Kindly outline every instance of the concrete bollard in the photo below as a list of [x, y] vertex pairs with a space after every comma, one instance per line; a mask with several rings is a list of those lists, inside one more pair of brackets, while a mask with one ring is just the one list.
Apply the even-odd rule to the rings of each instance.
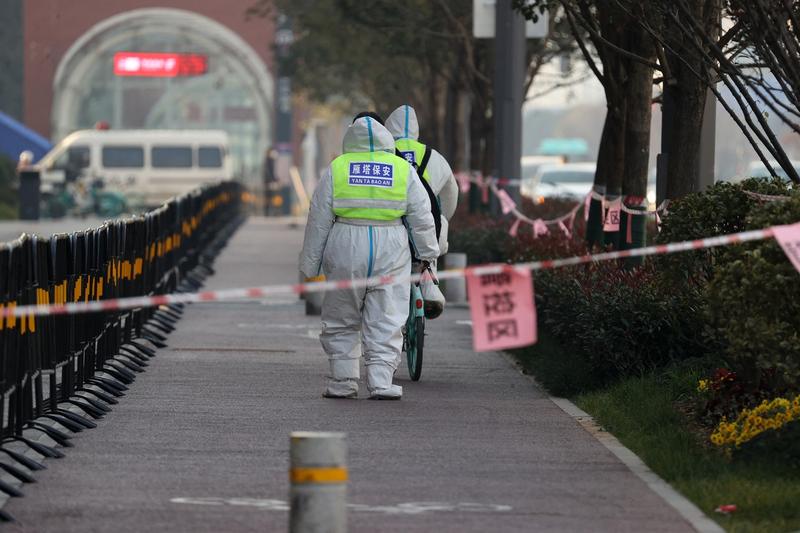
[[346, 491], [348, 476], [346, 461], [347, 450], [344, 433], [314, 432], [292, 432], [290, 436], [290, 533], [345, 533], [347, 529], [347, 504]]
[[[443, 293], [447, 302], [453, 304], [464, 304], [467, 302], [466, 291], [466, 282], [464, 278], [452, 279], [443, 280]], [[444, 256], [445, 269], [449, 270], [452, 269], [465, 268], [467, 265], [467, 255], [464, 253], [449, 253]]]

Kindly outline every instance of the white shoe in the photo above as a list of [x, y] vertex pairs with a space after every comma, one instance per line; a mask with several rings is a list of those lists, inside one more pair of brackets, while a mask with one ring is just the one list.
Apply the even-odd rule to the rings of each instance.
[[370, 392], [370, 399], [377, 400], [400, 400], [402, 397], [402, 387], [397, 385], [392, 384], [389, 388], [383, 389], [375, 389]]
[[328, 398], [351, 399], [357, 398], [358, 394], [358, 382], [352, 379], [336, 380], [330, 379], [326, 388], [326, 389], [323, 393], [323, 397]]

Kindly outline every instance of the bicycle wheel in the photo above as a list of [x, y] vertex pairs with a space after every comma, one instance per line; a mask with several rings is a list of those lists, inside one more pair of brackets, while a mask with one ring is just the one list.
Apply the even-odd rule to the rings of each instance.
[[414, 382], [420, 380], [423, 358], [425, 321], [424, 317], [412, 316], [408, 318], [406, 336], [406, 350], [409, 375]]

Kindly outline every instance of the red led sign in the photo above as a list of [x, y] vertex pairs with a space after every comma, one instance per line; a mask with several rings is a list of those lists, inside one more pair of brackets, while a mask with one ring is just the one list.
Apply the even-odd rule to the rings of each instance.
[[164, 77], [195, 76], [205, 74], [208, 69], [208, 59], [206, 55], [195, 54], [163, 53], [117, 52], [114, 56], [114, 73], [119, 76]]

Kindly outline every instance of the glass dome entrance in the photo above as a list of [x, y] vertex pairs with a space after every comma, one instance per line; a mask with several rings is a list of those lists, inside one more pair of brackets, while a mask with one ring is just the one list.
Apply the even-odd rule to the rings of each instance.
[[[113, 129], [221, 129], [229, 134], [235, 172], [247, 181], [258, 179], [264, 154], [271, 140], [272, 79], [253, 50], [233, 32], [208, 18], [190, 12], [170, 9], [147, 9], [129, 12], [100, 23], [75, 43], [62, 61], [56, 76], [53, 129], [56, 142], [75, 129], [91, 128], [99, 121], [108, 122]], [[200, 55], [206, 60], [206, 71], [200, 74], [176, 76], [174, 71], [146, 75], [120, 75], [115, 72], [115, 55], [121, 52]]]

